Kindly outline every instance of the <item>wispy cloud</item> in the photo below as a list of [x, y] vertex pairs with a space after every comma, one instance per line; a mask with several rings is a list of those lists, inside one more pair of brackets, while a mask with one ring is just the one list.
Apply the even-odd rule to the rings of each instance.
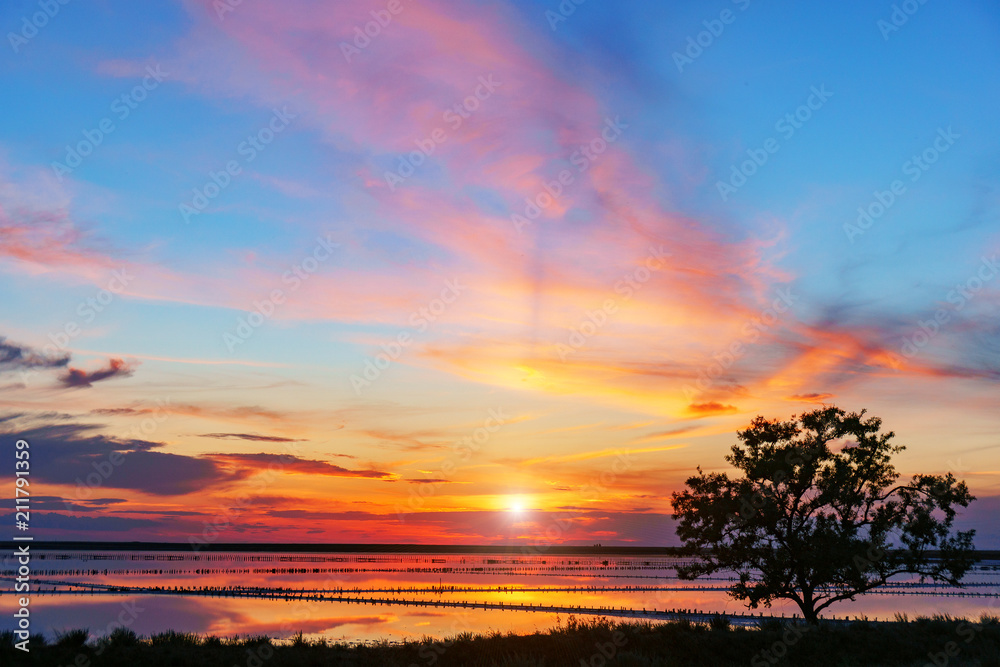
[[208, 433], [197, 436], [199, 437], [221, 439], [238, 439], [252, 441], [275, 442], [298, 442], [303, 439], [290, 438], [278, 436], [271, 436], [254, 434], [240, 433]]
[[722, 414], [733, 413], [738, 412], [738, 408], [732, 405], [724, 404], [717, 402], [708, 402], [702, 403], [692, 404], [688, 406], [688, 412], [695, 415], [702, 416], [708, 416]]
[[814, 392], [815, 393], [799, 394], [795, 394], [788, 397], [788, 400], [811, 403], [821, 403], [826, 402], [833, 398], [835, 394]]
[[70, 360], [70, 354], [53, 355], [45, 354], [26, 345], [8, 342], [6, 337], [0, 336], [0, 372], [18, 369], [43, 368], [60, 368], [66, 366]]
[[521, 461], [521, 465], [532, 465], [544, 463], [558, 463], [577, 462], [609, 457], [670, 451], [685, 448], [688, 444], [679, 444], [654, 447], [636, 448], [613, 448], [590, 452], [585, 452], [556, 456], [547, 456], [532, 458]]
[[248, 470], [263, 469], [274, 469], [292, 473], [341, 477], [350, 477], [376, 479], [387, 481], [393, 481], [397, 478], [393, 473], [376, 470], [352, 470], [323, 461], [299, 458], [295, 456], [265, 453], [243, 454], [215, 453], [206, 456], [212, 460], [237, 466]]

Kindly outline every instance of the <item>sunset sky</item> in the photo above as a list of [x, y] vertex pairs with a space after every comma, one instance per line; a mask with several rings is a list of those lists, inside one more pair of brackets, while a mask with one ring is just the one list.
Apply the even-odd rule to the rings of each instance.
[[697, 467], [721, 471], [735, 432], [758, 414], [782, 419], [829, 403], [879, 416], [908, 448], [896, 461], [901, 474], [955, 472], [980, 499], [962, 520], [978, 529], [977, 547], [1000, 547], [1000, 237], [1000, 9], [985, 1], [796, 3], [723, 0], [714, 3], [382, 0], [344, 2], [231, 0], [54, 3], [47, 17], [37, 1], [14, 0], [0, 11], [0, 423], [5, 452], [18, 437], [31, 441], [35, 539], [481, 543], [676, 544], [668, 498]]

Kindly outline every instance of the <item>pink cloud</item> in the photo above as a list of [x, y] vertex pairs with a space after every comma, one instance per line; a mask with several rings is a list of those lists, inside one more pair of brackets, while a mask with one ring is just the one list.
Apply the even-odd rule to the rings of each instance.
[[[762, 337], [754, 353], [771, 355], [762, 370], [737, 369], [704, 396], [679, 398], [680, 385], [696, 377], [715, 352], [739, 337], [740, 328], [772, 299], [775, 286], [792, 278], [771, 265], [782, 230], [767, 240], [729, 239], [705, 224], [665, 209], [658, 180], [629, 153], [629, 127], [580, 171], [571, 159], [585, 145], [605, 140], [608, 123], [628, 125], [594, 93], [566, 77], [524, 38], [533, 31], [512, 9], [439, 2], [403, 3], [403, 10], [358, 52], [345, 57], [344, 44], [353, 44], [354, 28], [371, 20], [369, 9], [347, 4], [324, 5], [298, 0], [283, 4], [244, 3], [220, 19], [211, 0], [187, 3], [196, 21], [169, 68], [178, 80], [208, 94], [250, 98], [264, 107], [291, 102], [303, 116], [295, 131], [315, 132], [332, 145], [349, 147], [357, 157], [356, 184], [375, 203], [376, 215], [366, 216], [366, 230], [391, 233], [432, 246], [446, 258], [441, 262], [414, 262], [401, 270], [359, 242], [345, 240], [355, 262], [328, 264], [273, 316], [278, 319], [319, 319], [407, 326], [411, 313], [434, 298], [445, 280], [457, 277], [470, 287], [442, 318], [437, 340], [416, 344], [414, 361], [496, 384], [532, 387], [555, 393], [586, 392], [615, 395], [627, 403], [639, 389], [684, 415], [692, 404], [727, 406], [735, 384], [745, 393], [805, 394], [844, 362], [885, 370], [889, 352], [860, 329], [837, 332], [783, 322]], [[157, 279], [131, 289], [134, 296], [247, 309], [282, 284], [277, 258], [243, 254], [199, 276], [183, 276], [147, 263]], [[558, 363], [553, 348], [583, 316], [611, 298], [621, 306], [612, 321], [571, 363]], [[391, 191], [382, 173], [440, 128], [446, 137], [418, 172]], [[509, 217], [546, 190], [565, 168], [574, 178], [552, 204], [518, 234]], [[47, 235], [66, 253], [64, 265], [93, 269], [112, 265], [106, 257], [80, 248], [78, 240], [54, 229]], [[625, 301], [615, 287], [643, 265], [651, 247], [663, 249], [670, 259]], [[495, 88], [456, 129], [445, 120], [444, 112], [485, 88], [484, 80]], [[44, 264], [42, 245], [17, 226], [9, 255]], [[261, 176], [268, 185], [295, 197], [315, 196], [322, 188]], [[484, 211], [471, 190], [488, 190], [507, 206], [508, 212]], [[105, 63], [109, 74], [129, 71], [126, 63]], [[947, 372], [914, 365], [914, 373]]]

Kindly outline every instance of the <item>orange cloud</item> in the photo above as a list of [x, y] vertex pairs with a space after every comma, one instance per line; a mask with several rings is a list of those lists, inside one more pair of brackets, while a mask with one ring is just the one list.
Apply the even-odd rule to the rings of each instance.
[[732, 405], [728, 405], [715, 402], [692, 404], [688, 406], [688, 412], [695, 415], [704, 416], [733, 413], [738, 412], [738, 408]]

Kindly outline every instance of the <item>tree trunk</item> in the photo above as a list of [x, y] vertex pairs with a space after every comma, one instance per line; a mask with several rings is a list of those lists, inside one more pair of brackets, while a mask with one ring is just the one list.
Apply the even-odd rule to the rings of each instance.
[[815, 603], [810, 592], [804, 592], [802, 601], [796, 600], [806, 622], [812, 625], [818, 625], [819, 621], [818, 613], [815, 610]]

